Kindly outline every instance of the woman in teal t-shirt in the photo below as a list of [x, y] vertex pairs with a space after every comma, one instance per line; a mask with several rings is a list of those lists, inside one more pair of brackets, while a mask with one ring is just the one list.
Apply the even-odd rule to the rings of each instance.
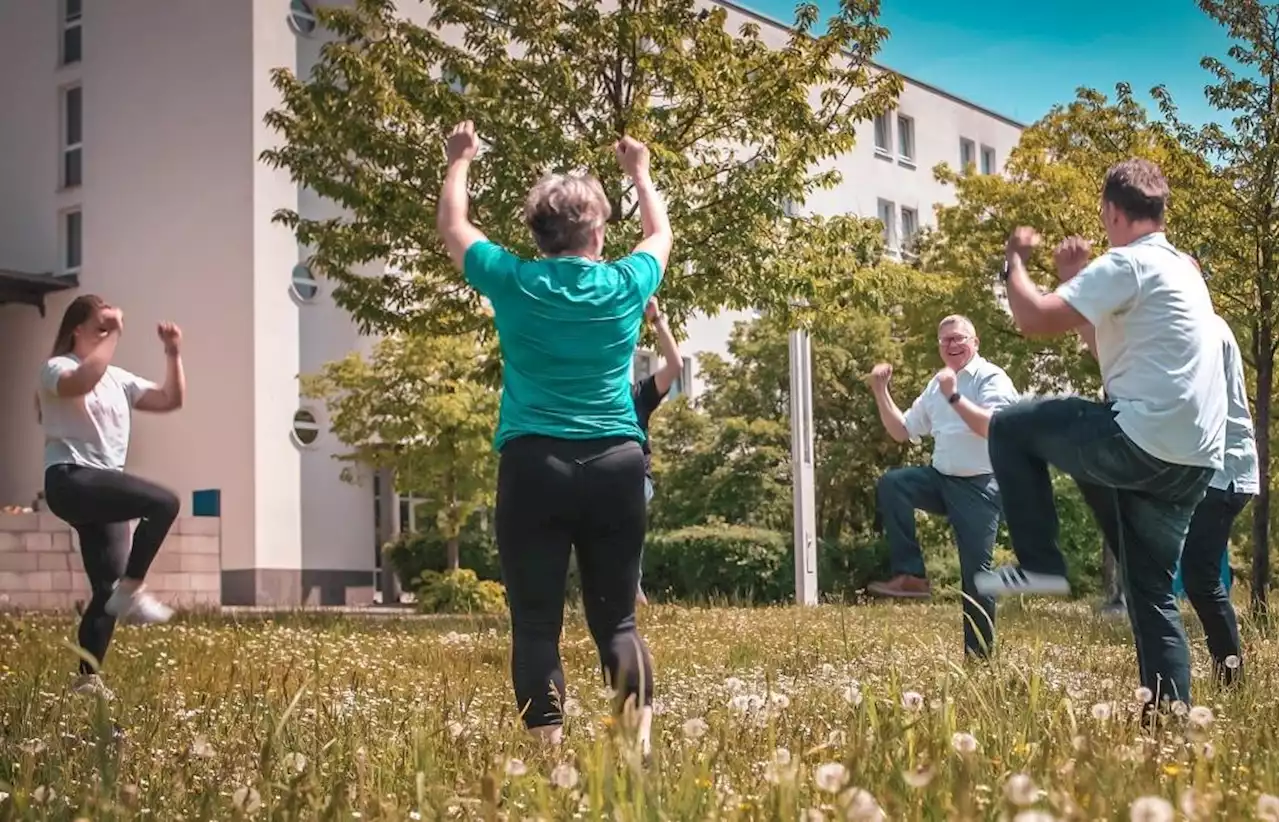
[[537, 183], [528, 196], [523, 216], [543, 256], [525, 260], [490, 242], [468, 219], [467, 174], [479, 144], [470, 121], [456, 126], [446, 145], [448, 166], [438, 206], [437, 227], [450, 255], [466, 280], [491, 303], [504, 364], [503, 389], [495, 446], [500, 452], [495, 524], [503, 578], [511, 611], [513, 688], [528, 728], [554, 742], [560, 741], [564, 679], [558, 649], [570, 552], [576, 550], [588, 625], [621, 708], [630, 699], [640, 709], [640, 746], [648, 751], [653, 677], [648, 650], [636, 632], [635, 601], [646, 522], [643, 438], [631, 396], [630, 367], [647, 303], [659, 286], [673, 240], [666, 210], [650, 177], [648, 148], [628, 137], [616, 144], [617, 161], [633, 182], [645, 237], [630, 255], [615, 261], [603, 261], [604, 229], [612, 208], [598, 180], [584, 175], [552, 175]]

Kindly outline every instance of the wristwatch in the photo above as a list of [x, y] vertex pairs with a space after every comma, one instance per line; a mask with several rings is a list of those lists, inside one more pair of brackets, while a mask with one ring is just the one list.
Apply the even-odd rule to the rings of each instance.
[[1002, 283], [1007, 283], [1011, 274], [1011, 268], [1006, 258], [999, 276]]
[[961, 398], [961, 394], [957, 391], [951, 395], [947, 399], [948, 403], [953, 405], [958, 402]]

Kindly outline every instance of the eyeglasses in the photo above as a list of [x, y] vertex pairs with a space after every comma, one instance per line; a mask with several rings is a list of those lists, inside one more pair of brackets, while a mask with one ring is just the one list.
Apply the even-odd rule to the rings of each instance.
[[959, 335], [953, 335], [938, 339], [938, 344], [941, 346], [954, 345], [960, 345], [972, 339], [972, 335], [961, 334]]

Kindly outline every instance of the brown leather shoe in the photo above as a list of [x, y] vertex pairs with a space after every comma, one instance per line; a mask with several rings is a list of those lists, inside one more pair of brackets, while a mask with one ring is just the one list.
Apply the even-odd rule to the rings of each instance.
[[888, 581], [871, 583], [867, 587], [868, 594], [879, 597], [917, 599], [927, 599], [931, 597], [931, 587], [929, 581], [925, 578], [902, 574], [894, 577]]

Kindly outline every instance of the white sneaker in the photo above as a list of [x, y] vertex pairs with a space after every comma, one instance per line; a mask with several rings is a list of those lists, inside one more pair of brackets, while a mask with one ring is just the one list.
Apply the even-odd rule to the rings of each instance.
[[169, 621], [173, 614], [173, 610], [160, 602], [144, 590], [118, 585], [104, 607], [107, 614], [130, 622], [142, 624], [157, 624]]
[[1070, 594], [1070, 586], [1066, 577], [1054, 574], [1046, 574], [1028, 571], [1016, 566], [997, 567], [991, 571], [976, 573], [974, 579], [974, 589], [982, 596], [1003, 596], [1023, 594], [1039, 594], [1065, 596]]
[[97, 697], [108, 702], [114, 700], [115, 695], [104, 683], [99, 674], [81, 674], [73, 683], [72, 690], [76, 695]]

